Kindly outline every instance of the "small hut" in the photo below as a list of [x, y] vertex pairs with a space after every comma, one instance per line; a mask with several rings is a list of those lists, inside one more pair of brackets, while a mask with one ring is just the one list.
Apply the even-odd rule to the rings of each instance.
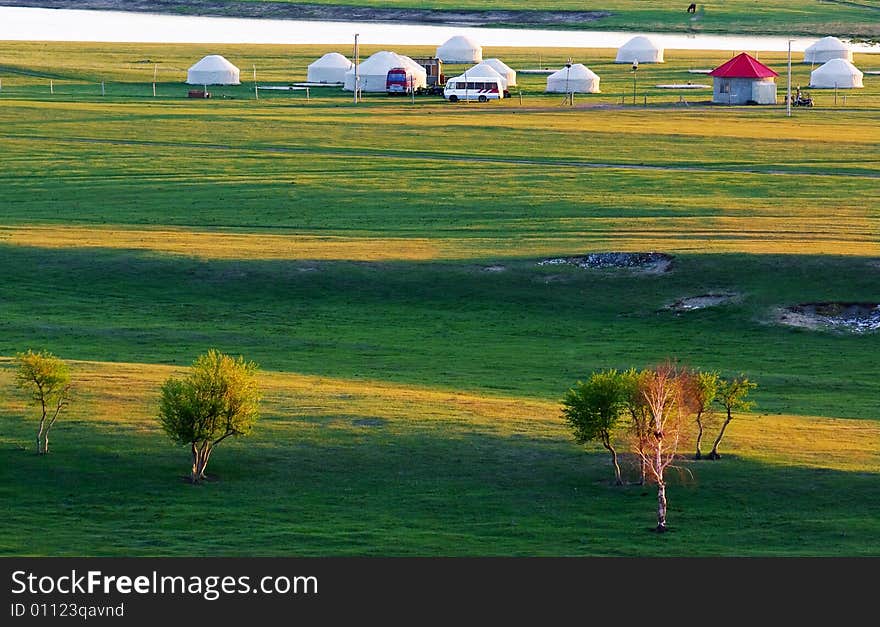
[[851, 62], [853, 58], [852, 52], [849, 46], [836, 37], [830, 36], [822, 38], [805, 49], [803, 63], [821, 64], [833, 59], [843, 59]]
[[773, 70], [746, 53], [742, 53], [713, 70], [710, 74], [714, 79], [713, 103], [733, 105], [752, 104], [777, 104], [777, 87], [775, 81], [778, 74]]

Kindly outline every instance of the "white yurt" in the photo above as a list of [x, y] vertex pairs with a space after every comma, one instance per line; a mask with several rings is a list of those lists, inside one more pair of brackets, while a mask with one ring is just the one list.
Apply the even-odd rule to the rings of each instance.
[[507, 86], [512, 87], [517, 85], [516, 78], [516, 72], [502, 61], [496, 58], [491, 58], [483, 61], [483, 64], [491, 67], [503, 77], [507, 80]]
[[446, 63], [480, 63], [482, 60], [482, 47], [466, 36], [454, 36], [436, 48], [436, 56]]
[[[386, 80], [388, 71], [394, 68], [405, 67], [410, 69], [414, 79], [413, 83], [415, 88], [425, 87], [427, 83], [425, 69], [410, 58], [390, 51], [381, 51], [374, 54], [360, 64], [358, 68], [358, 74], [361, 92], [384, 92], [386, 88]], [[355, 91], [355, 70], [353, 66], [345, 73], [344, 84], [344, 89], [348, 91]]]
[[844, 89], [863, 88], [863, 73], [850, 62], [844, 59], [839, 58], [830, 60], [811, 72], [809, 88], [835, 88]]
[[659, 47], [647, 37], [643, 36], [635, 36], [618, 49], [615, 63], [632, 63], [637, 60], [640, 63], [664, 63], [664, 49]]
[[187, 84], [198, 85], [236, 85], [240, 84], [239, 75], [239, 69], [222, 56], [218, 55], [210, 55], [205, 57], [189, 68], [187, 75]]
[[308, 82], [318, 83], [339, 84], [344, 83], [345, 75], [348, 70], [352, 69], [353, 63], [342, 54], [336, 52], [332, 52], [324, 55], [309, 65], [307, 71], [307, 78]]
[[844, 59], [851, 62], [853, 58], [851, 50], [849, 46], [836, 37], [828, 36], [819, 40], [805, 49], [804, 56], [804, 63], [824, 63], [833, 59]]
[[463, 75], [484, 78], [501, 78], [503, 89], [508, 89], [508, 81], [506, 77], [500, 73], [491, 65], [485, 62], [482, 62], [466, 70]]
[[600, 77], [593, 72], [583, 64], [577, 63], [568, 68], [564, 67], [557, 71], [547, 77], [546, 93], [600, 93]]

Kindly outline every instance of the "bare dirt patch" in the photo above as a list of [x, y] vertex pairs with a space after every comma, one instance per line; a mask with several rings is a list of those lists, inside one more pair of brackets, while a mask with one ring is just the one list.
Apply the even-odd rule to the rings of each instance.
[[780, 310], [777, 319], [780, 324], [813, 330], [827, 330], [861, 334], [875, 332], [880, 330], [880, 303], [824, 302], [822, 303], [804, 303], [788, 307]]
[[700, 295], [681, 298], [666, 306], [665, 309], [674, 311], [679, 313], [703, 309], [732, 303], [741, 300], [741, 295], [734, 292], [713, 292]]
[[669, 271], [672, 267], [673, 257], [665, 253], [649, 252], [607, 252], [603, 253], [593, 253], [582, 256], [574, 256], [546, 259], [538, 262], [538, 266], [547, 266], [570, 265], [586, 269], [628, 269], [651, 274], [661, 274]]
[[368, 7], [263, 1], [181, 0], [3, 0], [2, 5], [31, 7], [120, 11], [209, 16], [227, 16], [249, 18], [359, 22], [416, 23], [479, 26], [570, 26], [592, 22], [611, 15], [610, 11], [551, 11], [529, 10], [446, 10], [411, 8]]

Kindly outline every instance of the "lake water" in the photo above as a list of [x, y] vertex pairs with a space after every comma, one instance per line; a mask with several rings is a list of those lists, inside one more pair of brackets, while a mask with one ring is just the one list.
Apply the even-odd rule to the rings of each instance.
[[[520, 46], [525, 47], [617, 48], [638, 33], [602, 31], [565, 31], [444, 26], [411, 24], [368, 23], [222, 18], [100, 11], [42, 9], [15, 7], [0, 7], [0, 40], [78, 41], [168, 43], [351, 44], [356, 32], [362, 44], [389, 45], [438, 45], [453, 35], [462, 34], [470, 36], [484, 47]], [[789, 39], [782, 37], [665, 34], [640, 33], [650, 35], [660, 46], [670, 49], [741, 51], [786, 51]], [[793, 38], [792, 51], [801, 52], [818, 38]], [[880, 53], [880, 46], [853, 45], [853, 51]]]

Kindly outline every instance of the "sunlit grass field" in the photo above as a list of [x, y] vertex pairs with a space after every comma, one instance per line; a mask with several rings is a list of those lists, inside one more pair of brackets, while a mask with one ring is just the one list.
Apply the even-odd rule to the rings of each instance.
[[[186, 99], [185, 68], [204, 54], [219, 51], [244, 70], [255, 65], [262, 85], [304, 81], [306, 64], [330, 48], [0, 43], [0, 351], [1, 493], [11, 510], [0, 525], [0, 553], [49, 555], [877, 555], [880, 519], [876, 497], [880, 334], [853, 335], [791, 329], [775, 323], [779, 307], [817, 301], [880, 302], [880, 129], [880, 77], [865, 75], [865, 90], [813, 93], [818, 106], [786, 118], [784, 107], [707, 107], [712, 91], [668, 93], [654, 84], [707, 80], [687, 69], [714, 67], [730, 55], [667, 51], [668, 64], [638, 70], [636, 106], [632, 104], [633, 74], [604, 50], [580, 59], [602, 76], [602, 94], [576, 97], [574, 108], [543, 92], [543, 77], [521, 75], [522, 100], [454, 106], [429, 96], [411, 101], [370, 94], [357, 107], [336, 88], [253, 97], [253, 84], [215, 89], [211, 101]], [[613, 489], [602, 449], [575, 447], [558, 414], [558, 400], [569, 386], [596, 368], [648, 365], [671, 356], [700, 368], [747, 374], [759, 383], [755, 413], [735, 419], [719, 462], [692, 463], [670, 492], [672, 534], [651, 535], [653, 497], [640, 488]], [[255, 360], [265, 368], [265, 417], [249, 440], [222, 445], [208, 469], [218, 480], [196, 489], [185, 484], [187, 452], [168, 443], [153, 420], [158, 387], [165, 376], [211, 346]], [[53, 433], [53, 454], [41, 459], [28, 450], [35, 421], [12, 386], [10, 356], [28, 348], [45, 348], [72, 361], [78, 400]], [[676, 255], [670, 272], [660, 275], [537, 265], [543, 258], [606, 250], [661, 251]], [[560, 65], [578, 51], [496, 50], [514, 68]], [[678, 298], [723, 290], [741, 296], [734, 304], [681, 314], [665, 308]], [[197, 517], [212, 527], [197, 539], [179, 531]], [[758, 55], [784, 76], [785, 55]], [[806, 84], [810, 67], [795, 63], [793, 84]], [[877, 57], [859, 55], [856, 64], [869, 70]]]

